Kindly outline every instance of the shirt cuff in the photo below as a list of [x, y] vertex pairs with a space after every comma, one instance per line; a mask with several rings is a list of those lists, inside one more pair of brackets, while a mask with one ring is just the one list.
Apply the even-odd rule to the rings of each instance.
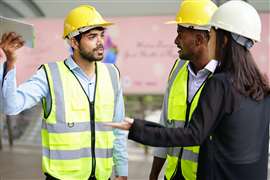
[[118, 176], [128, 176], [128, 166], [126, 165], [117, 165], [119, 166], [115, 166], [115, 175]]

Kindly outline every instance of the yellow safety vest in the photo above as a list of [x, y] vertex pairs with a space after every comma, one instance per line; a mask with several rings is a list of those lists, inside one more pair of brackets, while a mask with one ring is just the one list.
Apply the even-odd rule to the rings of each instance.
[[[167, 102], [165, 102], [165, 107], [167, 104], [167, 111], [165, 115], [166, 118], [173, 127], [185, 127], [188, 123], [198, 103], [199, 98], [205, 82], [202, 85], [196, 93], [190, 104], [188, 101], [188, 78], [189, 74], [187, 66], [190, 61], [183, 61], [177, 60], [171, 72], [168, 84], [169, 84], [168, 89], [169, 94], [168, 95]], [[167, 156], [167, 165], [165, 171], [165, 175], [167, 180], [173, 179], [177, 170], [178, 160], [181, 165], [181, 169], [183, 177], [187, 180], [196, 180], [198, 155], [199, 151], [199, 146], [193, 146], [191, 147], [179, 147], [169, 148]]]
[[[56, 178], [67, 180], [85, 180], [94, 175], [99, 180], [107, 180], [111, 177], [113, 163], [112, 156], [114, 136], [111, 128], [104, 126], [104, 122], [112, 122], [113, 116], [115, 112], [115, 98], [117, 89], [119, 86], [119, 74], [117, 69], [111, 64], [96, 63], [96, 82], [94, 99], [91, 103], [79, 81], [73, 73], [65, 63], [64, 61], [42, 65], [45, 70], [49, 87], [51, 99], [43, 99], [43, 103], [44, 117], [42, 127], [42, 147], [43, 151], [42, 162], [42, 169], [44, 173], [47, 173]], [[48, 110], [48, 104], [50, 108], [48, 112]]]

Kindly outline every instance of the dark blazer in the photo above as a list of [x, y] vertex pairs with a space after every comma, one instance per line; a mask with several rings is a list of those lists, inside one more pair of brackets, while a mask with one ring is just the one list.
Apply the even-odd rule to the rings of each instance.
[[135, 119], [129, 133], [129, 138], [136, 141], [147, 145], [161, 147], [186, 146], [201, 145], [199, 154], [197, 179], [208, 180], [267, 180], [269, 133], [270, 107], [270, 96], [259, 102], [253, 100], [238, 93], [232, 85], [227, 74], [221, 73], [213, 76], [207, 83], [204, 88], [198, 105], [192, 116], [192, 119], [186, 128], [167, 128], [155, 123]]

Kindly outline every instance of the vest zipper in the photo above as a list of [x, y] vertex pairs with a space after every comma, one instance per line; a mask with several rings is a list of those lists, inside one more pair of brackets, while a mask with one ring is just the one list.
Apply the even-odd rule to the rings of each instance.
[[90, 117], [91, 135], [91, 148], [92, 160], [92, 164], [91, 173], [89, 179], [92, 180], [96, 180], [95, 174], [96, 166], [95, 148], [95, 107], [95, 98], [96, 94], [97, 80], [97, 63], [95, 63], [95, 75], [96, 73], [95, 79], [96, 77], [95, 82], [96, 82], [95, 87], [93, 101], [92, 103], [89, 98], [82, 85], [77, 77], [73, 72], [68, 66], [66, 63], [66, 59], [64, 62], [64, 63], [66, 67], [67, 67], [77, 80], [86, 96], [88, 100], [89, 104]]
[[96, 77], [95, 82], [96, 82], [95, 87], [94, 93], [93, 102], [92, 101], [91, 103], [89, 99], [90, 107], [90, 117], [91, 133], [91, 145], [92, 161], [92, 165], [90, 177], [89, 179], [94, 180], [96, 180], [95, 173], [96, 169], [96, 165], [95, 148], [95, 104], [96, 88], [98, 83], [97, 80], [98, 76], [97, 71], [97, 63], [95, 63], [95, 75], [96, 73], [95, 79]]
[[90, 179], [96, 179], [95, 176], [96, 165], [95, 150], [95, 127], [94, 110], [94, 102], [90, 102], [90, 117], [91, 133], [91, 147], [92, 161], [92, 165]]

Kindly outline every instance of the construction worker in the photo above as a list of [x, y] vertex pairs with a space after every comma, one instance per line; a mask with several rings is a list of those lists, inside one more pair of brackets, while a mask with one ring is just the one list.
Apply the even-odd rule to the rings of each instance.
[[110, 123], [111, 126], [127, 130], [130, 129], [128, 137], [133, 140], [147, 145], [164, 147], [201, 145], [200, 147], [198, 164], [197, 179], [204, 180], [266, 180], [268, 169], [269, 128], [270, 114], [270, 87], [266, 78], [262, 75], [257, 67], [249, 49], [253, 46], [255, 42], [260, 41], [261, 29], [261, 23], [259, 15], [253, 7], [244, 1], [239, 1], [238, 0], [225, 2], [213, 15], [210, 23], [216, 30], [216, 57], [219, 61], [220, 65], [215, 73], [207, 82], [202, 93], [197, 107], [192, 116], [189, 124], [184, 128], [166, 128], [156, 123], [126, 118], [125, 123], [120, 123], [116, 124]]
[[[42, 169], [47, 179], [92, 180], [109, 180], [112, 174], [113, 165], [115, 165], [115, 174], [117, 180], [127, 179], [128, 172], [126, 143], [124, 139], [126, 138], [126, 133], [119, 131], [111, 131], [113, 129], [102, 125], [106, 122], [117, 121], [123, 120], [124, 114], [124, 108], [122, 92], [119, 81], [119, 73], [117, 69], [114, 65], [101, 63], [104, 53], [104, 35], [105, 27], [112, 25], [112, 23], [104, 20], [94, 7], [87, 5], [81, 5], [71, 10], [65, 18], [63, 38], [68, 42], [72, 49], [73, 54], [67, 59], [42, 65], [35, 75], [17, 88], [15, 76], [15, 67], [16, 59], [7, 59], [7, 73], [5, 77], [2, 90], [5, 107], [5, 113], [10, 115], [17, 114], [22, 111], [29, 108], [42, 101], [44, 116], [42, 124]], [[10, 53], [14, 54], [14, 50]]]
[[[167, 127], [182, 127], [187, 126], [189, 119], [197, 105], [201, 90], [209, 76], [216, 70], [217, 60], [211, 60], [211, 52], [208, 51], [208, 46], [210, 29], [209, 22], [217, 7], [211, 0], [184, 0], [180, 5], [179, 11], [176, 16], [176, 20], [168, 23], [177, 24], [177, 30], [178, 34], [175, 40], [175, 44], [180, 48], [179, 57], [172, 69], [169, 77], [168, 86], [165, 94], [160, 122], [163, 125]], [[156, 148], [154, 151], [154, 157], [151, 171], [149, 179], [153, 180], [157, 180], [163, 165], [167, 158], [167, 165], [165, 171], [165, 179], [183, 179], [196, 180], [197, 165], [199, 146], [194, 147], [186, 147]], [[214, 51], [213, 46], [209, 50]], [[215, 40], [212, 36], [211, 40]]]

